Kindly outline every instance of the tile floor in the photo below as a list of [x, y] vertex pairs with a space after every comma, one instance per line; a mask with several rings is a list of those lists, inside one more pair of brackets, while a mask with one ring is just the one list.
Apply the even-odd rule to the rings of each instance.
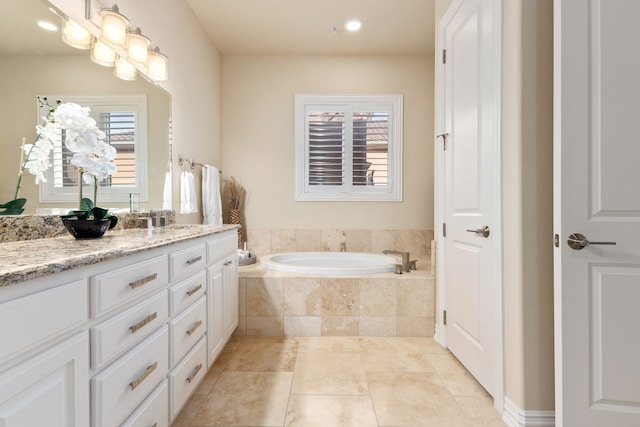
[[176, 427], [243, 426], [360, 427], [377, 426], [490, 427], [505, 425], [493, 407], [492, 399], [456, 359], [431, 338], [310, 337], [240, 337], [232, 339], [172, 425]]

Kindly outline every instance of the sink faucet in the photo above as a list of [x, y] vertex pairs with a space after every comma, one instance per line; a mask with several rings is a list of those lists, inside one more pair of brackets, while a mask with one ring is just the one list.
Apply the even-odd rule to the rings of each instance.
[[404, 272], [408, 272], [410, 269], [410, 264], [409, 259], [410, 255], [409, 252], [398, 251], [392, 250], [383, 250], [384, 255], [385, 254], [393, 254], [400, 255], [402, 260], [402, 267]]

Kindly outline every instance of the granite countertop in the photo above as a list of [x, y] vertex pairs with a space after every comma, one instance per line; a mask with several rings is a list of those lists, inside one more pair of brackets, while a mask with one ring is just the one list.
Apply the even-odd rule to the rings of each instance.
[[224, 225], [220, 226], [204, 225], [173, 225], [150, 229], [109, 230], [99, 239], [76, 240], [70, 234], [56, 237], [16, 242], [0, 243], [0, 287], [8, 286], [36, 278], [133, 254], [179, 242], [219, 233], [238, 228], [238, 225]]

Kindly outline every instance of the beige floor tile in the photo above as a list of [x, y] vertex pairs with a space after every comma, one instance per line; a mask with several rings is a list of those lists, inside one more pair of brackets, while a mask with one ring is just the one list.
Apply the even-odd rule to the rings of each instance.
[[462, 410], [471, 420], [474, 427], [503, 427], [507, 425], [502, 420], [501, 415], [497, 412], [493, 406], [493, 400], [490, 396], [472, 397], [461, 396], [455, 398]]
[[353, 395], [362, 395], [368, 393], [366, 377], [359, 354], [353, 353], [325, 353], [299, 353], [297, 358], [292, 385], [292, 394], [330, 394]]
[[196, 395], [194, 394], [187, 402], [170, 427], [190, 427], [193, 425], [193, 421], [196, 415], [199, 410], [207, 401], [207, 395]]
[[285, 423], [286, 427], [357, 427], [378, 427], [370, 396], [346, 396], [324, 395], [291, 395]]
[[458, 404], [450, 394], [436, 374], [432, 373], [368, 373], [370, 393], [380, 426], [426, 426], [449, 427], [471, 427], [468, 417], [460, 411]]
[[295, 366], [298, 343], [297, 338], [273, 337], [261, 337], [259, 338], [246, 338], [237, 342], [233, 350], [224, 351], [216, 363], [228, 371], [255, 372], [292, 372]]
[[488, 396], [487, 392], [478, 382], [452, 354], [430, 354], [428, 359], [435, 371], [442, 380], [447, 388], [453, 396]]
[[292, 378], [293, 373], [287, 372], [224, 372], [209, 395], [207, 400], [201, 407], [193, 419], [191, 426], [283, 426], [285, 420]]
[[361, 353], [364, 368], [367, 373], [372, 372], [433, 372], [433, 368], [429, 362], [426, 354], [420, 353], [409, 353], [396, 349], [391, 350], [374, 352], [365, 352]]
[[301, 337], [299, 340], [298, 352], [360, 352], [360, 346], [358, 337]]

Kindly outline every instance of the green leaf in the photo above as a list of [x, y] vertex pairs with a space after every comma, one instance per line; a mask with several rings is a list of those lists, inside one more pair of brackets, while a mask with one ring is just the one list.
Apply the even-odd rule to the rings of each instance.
[[106, 216], [111, 222], [109, 226], [109, 230], [110, 229], [114, 228], [117, 224], [118, 220], [118, 217], [110, 213], [109, 212]]
[[86, 210], [70, 210], [67, 215], [61, 216], [62, 219], [76, 218], [79, 219], [89, 219], [89, 216], [90, 212]]
[[95, 219], [102, 219], [107, 217], [108, 215], [108, 209], [106, 209], [98, 207], [93, 207], [92, 212], [93, 215]]
[[83, 198], [80, 205], [79, 210], [90, 211], [94, 208], [94, 204], [92, 200], [88, 198]]
[[0, 209], [4, 209], [4, 211], [0, 212], [0, 215], [20, 215], [24, 211], [23, 207], [26, 203], [27, 200], [24, 198], [19, 198], [10, 201], [1, 205], [0, 204]]

